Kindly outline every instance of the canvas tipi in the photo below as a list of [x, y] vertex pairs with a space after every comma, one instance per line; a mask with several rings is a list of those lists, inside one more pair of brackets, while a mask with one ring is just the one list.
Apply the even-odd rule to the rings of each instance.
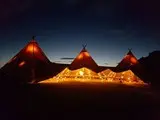
[[[7, 63], [11, 63], [17, 61], [15, 60], [20, 60], [20, 59], [25, 62], [25, 61], [28, 62], [32, 62], [32, 63], [37, 60], [43, 62], [50, 62], [48, 58], [46, 56], [43, 51], [39, 46], [39, 45], [36, 41], [34, 36], [33, 36], [31, 41], [16, 55]], [[22, 66], [22, 64], [19, 64], [19, 66]]]
[[41, 83], [49, 83], [69, 81], [82, 82], [96, 82], [102, 80], [101, 76], [99, 76], [99, 74], [95, 72], [98, 67], [98, 66], [94, 60], [92, 58], [88, 52], [85, 47], [87, 46], [83, 46], [83, 49], [81, 51], [73, 61], [70, 65], [70, 66], [66, 68], [61, 72], [57, 75], [52, 78], [42, 81]]
[[8, 62], [2, 67], [2, 70], [5, 75], [5, 77], [11, 77], [16, 80], [21, 79], [20, 82], [30, 82], [36, 79], [43, 77], [47, 72], [47, 74], [51, 72], [47, 71], [47, 68], [49, 71], [48, 67], [50, 63], [49, 59], [46, 56], [43, 51], [39, 46], [35, 39], [35, 37], [32, 37], [32, 40], [17, 54]]
[[83, 45], [83, 49], [81, 51], [73, 61], [69, 67], [69, 69], [74, 70], [84, 67], [85, 67], [94, 71], [96, 71], [98, 67], [98, 66], [89, 53], [86, 49], [86, 45]]
[[129, 51], [124, 57], [120, 63], [116, 66], [116, 70], [119, 71], [129, 70], [131, 67], [132, 66], [138, 64], [138, 60], [137, 59], [131, 51], [131, 49], [129, 49]]

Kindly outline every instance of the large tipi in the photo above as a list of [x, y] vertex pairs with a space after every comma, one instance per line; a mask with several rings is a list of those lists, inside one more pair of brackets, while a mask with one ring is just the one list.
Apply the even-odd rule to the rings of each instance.
[[[34, 36], [33, 36], [31, 41], [21, 50], [20, 51], [20, 52], [13, 57], [7, 64], [10, 63], [12, 63], [16, 61], [20, 61], [20, 59], [25, 62], [25, 61], [28, 62], [32, 63], [37, 60], [43, 62], [50, 62], [48, 58], [46, 56], [43, 51], [39, 46], [39, 45], [36, 41]], [[19, 66], [23, 66], [24, 64], [23, 65], [19, 63]]]
[[83, 49], [81, 51], [73, 61], [69, 67], [70, 70], [75, 70], [80, 68], [85, 67], [94, 71], [96, 71], [98, 68], [98, 66], [89, 53], [86, 49], [86, 45], [83, 45]]
[[123, 58], [120, 63], [116, 66], [116, 70], [119, 71], [129, 70], [132, 66], [138, 64], [138, 60], [137, 59], [131, 51], [131, 49], [129, 49], [129, 51]]
[[102, 79], [99, 75], [99, 74], [95, 72], [98, 67], [98, 66], [86, 49], [86, 46], [83, 46], [83, 49], [81, 51], [73, 61], [70, 65], [70, 66], [66, 68], [61, 72], [57, 75], [52, 78], [42, 81], [41, 83], [47, 83], [67, 81], [72, 81], [85, 82], [89, 82], [102, 80]]
[[18, 82], [30, 82], [34, 80], [34, 81], [39, 78], [43, 78], [43, 76], [47, 76], [45, 75], [51, 72], [47, 71], [48, 69], [49, 64], [51, 63], [44, 53], [42, 49], [40, 48], [38, 43], [36, 42], [35, 37], [32, 37], [32, 40], [17, 54], [8, 62], [1, 68], [3, 73], [4, 73], [4, 77], [10, 77], [17, 80], [22, 79]]

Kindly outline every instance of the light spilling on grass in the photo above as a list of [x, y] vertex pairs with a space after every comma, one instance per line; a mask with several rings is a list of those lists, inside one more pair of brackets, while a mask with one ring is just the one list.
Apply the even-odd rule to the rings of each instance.
[[111, 71], [113, 70], [108, 69], [103, 71], [99, 73], [97, 73], [87, 68], [84, 67], [76, 70], [71, 70], [68, 68], [66, 68], [61, 72], [57, 75], [52, 78], [39, 82], [42, 83], [56, 83], [71, 82], [75, 82], [98, 83], [117, 83], [131, 85], [136, 84], [140, 84], [144, 85], [147, 83], [145, 83], [136, 76], [135, 75], [131, 70], [126, 71], [118, 73]]

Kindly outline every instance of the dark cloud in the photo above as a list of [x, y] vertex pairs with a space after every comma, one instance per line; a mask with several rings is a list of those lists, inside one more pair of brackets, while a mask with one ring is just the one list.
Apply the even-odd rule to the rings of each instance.
[[64, 57], [59, 59], [63, 60], [73, 60], [75, 58], [67, 57]]
[[60, 63], [64, 64], [64, 63], [69, 64], [73, 61], [68, 60], [70, 61], [66, 60], [67, 61], [61, 60], [63, 61], [57, 60], [59, 61], [53, 61], [56, 63]]
[[62, 61], [53, 61], [56, 63], [60, 63], [64, 61]]

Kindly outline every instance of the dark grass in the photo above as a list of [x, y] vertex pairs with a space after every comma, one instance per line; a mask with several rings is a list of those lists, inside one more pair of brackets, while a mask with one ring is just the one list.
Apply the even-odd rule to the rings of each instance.
[[113, 120], [111, 119], [136, 120], [141, 120], [145, 119], [150, 120], [160, 120], [159, 98], [158, 93], [154, 91], [148, 87], [137, 87], [121, 85], [113, 84], [80, 84], [76, 83], [70, 84], [39, 84], [19, 86], [13, 87], [13, 86], [8, 88], [3, 91], [5, 98], [1, 107], [3, 111], [1, 112], [2, 116], [1, 118], [6, 119], [26, 119], [30, 120], [32, 119], [36, 120], [41, 119], [54, 119], [52, 120], [64, 119], [81, 120], [106, 119]]

